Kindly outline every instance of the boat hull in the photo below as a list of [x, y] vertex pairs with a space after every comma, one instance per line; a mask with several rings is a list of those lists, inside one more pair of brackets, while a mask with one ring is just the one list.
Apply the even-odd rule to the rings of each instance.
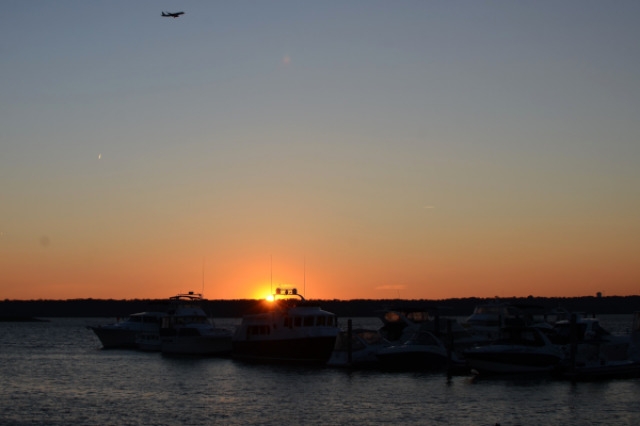
[[132, 330], [121, 328], [97, 327], [88, 327], [93, 331], [100, 341], [104, 349], [114, 349], [118, 348], [133, 349], [137, 348], [136, 338], [140, 331]]
[[153, 352], [161, 351], [161, 342], [160, 338], [159, 333], [155, 333], [151, 334], [147, 333], [141, 333], [136, 338], [137, 349], [142, 351]]
[[329, 359], [333, 350], [335, 342], [335, 336], [316, 336], [312, 337], [271, 340], [233, 340], [233, 357], [247, 361], [297, 362], [314, 363], [326, 363]]

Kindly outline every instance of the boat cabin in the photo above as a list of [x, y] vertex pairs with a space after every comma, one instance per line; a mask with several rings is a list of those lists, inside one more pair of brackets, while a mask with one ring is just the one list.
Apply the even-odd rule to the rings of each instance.
[[296, 307], [289, 309], [286, 313], [278, 312], [271, 312], [247, 316], [244, 319], [247, 337], [252, 336], [263, 336], [271, 334], [279, 329], [287, 329], [291, 330], [300, 329], [310, 329], [314, 328], [337, 327], [337, 319], [335, 315], [329, 312], [321, 310], [319, 307]]

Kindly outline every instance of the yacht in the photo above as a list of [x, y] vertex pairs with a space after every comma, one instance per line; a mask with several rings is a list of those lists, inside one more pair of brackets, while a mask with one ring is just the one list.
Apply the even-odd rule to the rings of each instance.
[[160, 338], [160, 349], [163, 354], [188, 355], [219, 355], [230, 354], [232, 347], [231, 343], [232, 331], [222, 328], [217, 328], [209, 319], [200, 305], [203, 300], [202, 295], [192, 292], [186, 294], [179, 294], [170, 298], [170, 308], [163, 319], [159, 334]]
[[559, 367], [560, 363], [565, 359], [566, 354], [561, 345], [552, 343], [547, 335], [548, 330], [540, 326], [527, 326], [520, 324], [508, 324], [501, 329], [499, 339], [489, 344], [468, 349], [463, 352], [464, 359], [470, 368], [481, 374], [523, 374], [530, 373], [551, 372]]
[[130, 315], [126, 320], [107, 325], [99, 326], [88, 326], [87, 328], [91, 329], [99, 339], [104, 349], [121, 348], [137, 348], [137, 337], [141, 334], [145, 333], [154, 334], [158, 334], [162, 318], [167, 314], [164, 312], [141, 312]]
[[233, 337], [233, 357], [245, 361], [295, 362], [326, 363], [331, 355], [335, 344], [336, 337], [340, 331], [335, 314], [323, 310], [317, 306], [312, 306], [307, 303], [302, 295], [298, 294], [296, 289], [277, 289], [266, 311], [244, 315]]

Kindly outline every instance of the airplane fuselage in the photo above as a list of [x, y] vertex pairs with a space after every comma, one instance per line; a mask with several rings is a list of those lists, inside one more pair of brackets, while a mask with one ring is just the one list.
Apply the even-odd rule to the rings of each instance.
[[179, 16], [184, 14], [184, 12], [171, 13], [165, 12], [163, 11], [161, 16], [163, 17], [167, 17], [178, 18]]

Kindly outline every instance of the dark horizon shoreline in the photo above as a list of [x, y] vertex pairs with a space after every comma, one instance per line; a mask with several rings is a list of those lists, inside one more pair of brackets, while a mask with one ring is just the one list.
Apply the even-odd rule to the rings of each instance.
[[[358, 299], [344, 300], [310, 299], [305, 302], [316, 305], [341, 317], [374, 317], [389, 309], [426, 310], [445, 316], [457, 316], [470, 315], [476, 305], [496, 302], [520, 305], [527, 305], [545, 309], [563, 308], [569, 311], [596, 315], [601, 314], [631, 314], [635, 311], [640, 311], [640, 295], [627, 296], [527, 297], [482, 298], [478, 297], [439, 299]], [[96, 317], [124, 317], [136, 312], [159, 310], [159, 306], [167, 303], [167, 299], [130, 299], [126, 300], [85, 298], [85, 299], [49, 300], [0, 300], [0, 320], [11, 318]], [[207, 299], [202, 302], [204, 309], [214, 317], [225, 318], [238, 318], [245, 314], [262, 310], [264, 299]]]

